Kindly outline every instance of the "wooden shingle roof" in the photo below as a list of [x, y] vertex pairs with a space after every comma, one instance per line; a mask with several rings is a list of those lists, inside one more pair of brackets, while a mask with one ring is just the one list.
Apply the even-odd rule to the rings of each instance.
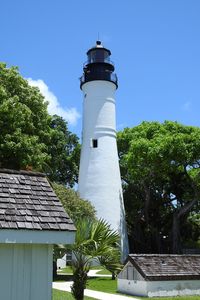
[[2, 169], [0, 172], [0, 229], [15, 229], [19, 230], [23, 229], [28, 230], [35, 230], [76, 231], [72, 221], [64, 210], [59, 200], [52, 189], [44, 174], [25, 171], [15, 171]]
[[175, 280], [200, 279], [200, 255], [179, 255], [157, 254], [130, 254], [127, 259], [128, 262], [129, 260], [132, 264], [138, 271], [146, 280]]

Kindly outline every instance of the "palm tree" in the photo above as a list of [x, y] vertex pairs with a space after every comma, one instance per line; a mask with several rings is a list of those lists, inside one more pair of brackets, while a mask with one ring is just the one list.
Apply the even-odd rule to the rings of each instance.
[[101, 219], [97, 221], [93, 221], [85, 219], [79, 220], [76, 224], [77, 231], [76, 233], [75, 244], [70, 247], [72, 251], [74, 258], [72, 262], [72, 266], [74, 278], [74, 282], [72, 286], [72, 294], [76, 300], [84, 300], [84, 290], [86, 287], [88, 277], [87, 275], [91, 267], [91, 263], [95, 260], [99, 262], [103, 261], [103, 257], [108, 257], [113, 252], [119, 251], [119, 244], [118, 246], [119, 239], [119, 235], [117, 231], [112, 230], [107, 222]]
[[102, 266], [109, 271], [112, 275], [112, 280], [115, 280], [117, 276], [117, 275], [121, 270], [123, 266], [122, 265], [120, 262], [121, 257], [119, 249], [114, 249], [110, 251], [99, 257], [98, 260], [101, 266]]

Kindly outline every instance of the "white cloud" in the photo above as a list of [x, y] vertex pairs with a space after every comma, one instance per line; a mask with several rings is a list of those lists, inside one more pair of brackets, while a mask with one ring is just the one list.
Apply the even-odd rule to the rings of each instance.
[[33, 86], [38, 87], [41, 93], [45, 98], [46, 101], [48, 101], [48, 110], [49, 114], [53, 115], [56, 114], [62, 117], [71, 125], [76, 125], [77, 121], [80, 117], [80, 115], [78, 111], [77, 111], [75, 107], [69, 108], [62, 108], [57, 98], [49, 89], [49, 88], [44, 81], [40, 79], [36, 80], [34, 80], [30, 78], [29, 78], [27, 79], [30, 86]]
[[188, 101], [184, 103], [182, 107], [183, 110], [186, 111], [190, 111], [192, 103], [189, 101]]

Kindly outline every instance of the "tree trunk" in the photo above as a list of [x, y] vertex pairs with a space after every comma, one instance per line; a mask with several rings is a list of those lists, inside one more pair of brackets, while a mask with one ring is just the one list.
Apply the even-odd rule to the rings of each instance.
[[114, 272], [112, 272], [112, 280], [115, 280], [116, 278], [116, 276]]
[[71, 286], [71, 290], [73, 295], [76, 300], [84, 300], [84, 289], [86, 288], [87, 278], [87, 272], [85, 272], [81, 267], [76, 269], [73, 275], [74, 275], [73, 281], [74, 280], [72, 287]]
[[177, 212], [175, 212], [173, 216], [172, 234], [172, 253], [175, 254], [179, 254], [181, 253], [180, 238], [180, 220]]
[[197, 199], [195, 199], [189, 202], [174, 213], [173, 217], [172, 234], [172, 253], [177, 254], [181, 253], [180, 233], [180, 218], [188, 214], [197, 201]]

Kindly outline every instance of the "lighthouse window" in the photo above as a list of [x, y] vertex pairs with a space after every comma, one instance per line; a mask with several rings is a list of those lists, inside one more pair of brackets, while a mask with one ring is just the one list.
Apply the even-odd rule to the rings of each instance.
[[101, 62], [109, 62], [109, 52], [106, 50], [100, 49], [96, 49], [92, 51], [88, 54], [88, 63]]
[[98, 146], [98, 140], [97, 139], [93, 139], [92, 142], [92, 146], [93, 148], [97, 148]]

